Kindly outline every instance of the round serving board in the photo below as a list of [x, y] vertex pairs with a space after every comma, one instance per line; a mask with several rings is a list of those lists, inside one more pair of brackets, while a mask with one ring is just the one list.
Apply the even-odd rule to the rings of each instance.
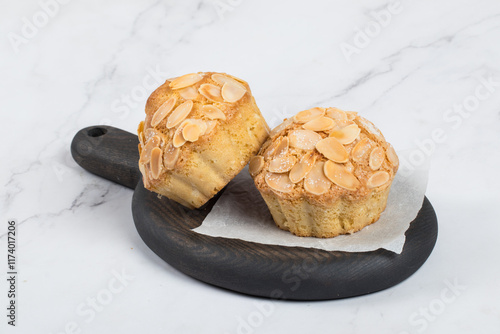
[[331, 252], [309, 248], [268, 245], [234, 239], [207, 236], [193, 232], [194, 228], [198, 227], [216, 202], [220, 194], [199, 209], [192, 210], [147, 190], [143, 186], [138, 166], [138, 137], [132, 134], [109, 126], [93, 126], [81, 130], [76, 134], [71, 145], [72, 155], [77, 163], [90, 172], [135, 190], [132, 202], [133, 218], [139, 234], [148, 247], [161, 258], [180, 271], [206, 283], [246, 294], [277, 299], [304, 300], [322, 300], [344, 298], [376, 292], [396, 285], [410, 276], [421, 267], [431, 253], [437, 238], [437, 218], [429, 200], [425, 198], [421, 209], [406, 233], [406, 240], [402, 254], [397, 254], [381, 249], [370, 252]]

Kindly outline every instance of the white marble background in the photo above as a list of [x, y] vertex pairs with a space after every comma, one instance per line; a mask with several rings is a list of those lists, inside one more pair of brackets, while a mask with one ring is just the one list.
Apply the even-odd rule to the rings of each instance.
[[[0, 181], [0, 268], [6, 273], [7, 218], [18, 219], [19, 310], [17, 327], [6, 326], [7, 283], [2, 279], [0, 285], [1, 333], [313, 333], [337, 332], [348, 333], [498, 333], [500, 326], [500, 269], [497, 258], [500, 251], [500, 183], [498, 175], [500, 140], [500, 6], [499, 0], [373, 1], [268, 1], [232, 0], [202, 1], [84, 1], [52, 0], [2, 1], [0, 16], [0, 113], [3, 126]], [[191, 279], [164, 263], [142, 243], [133, 224], [130, 206], [132, 191], [87, 173], [73, 163], [68, 148], [75, 132], [89, 125], [108, 124], [134, 132], [142, 117], [146, 97], [164, 78], [196, 71], [225, 71], [247, 80], [266, 119], [274, 126], [283, 117], [312, 106], [334, 106], [357, 111], [378, 124], [390, 142], [400, 149], [416, 147], [414, 163], [424, 156], [432, 158], [427, 195], [438, 213], [440, 231], [438, 242], [431, 257], [415, 275], [393, 288], [367, 296], [327, 302], [272, 302], [225, 291]], [[104, 305], [97, 300], [94, 311], [90, 305], [95, 297], [111, 296]], [[115, 277], [123, 270], [129, 278], [119, 284]]]

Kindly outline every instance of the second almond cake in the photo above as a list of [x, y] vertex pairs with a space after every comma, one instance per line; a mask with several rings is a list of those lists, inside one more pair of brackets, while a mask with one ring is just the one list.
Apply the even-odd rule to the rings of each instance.
[[355, 232], [376, 221], [385, 208], [392, 181], [398, 169], [399, 161], [393, 148], [373, 124], [355, 112], [343, 111], [337, 108], [315, 108], [300, 112], [271, 131], [269, 139], [264, 143], [258, 155], [250, 161], [249, 170], [278, 227], [299, 236], [309, 236], [326, 238]]

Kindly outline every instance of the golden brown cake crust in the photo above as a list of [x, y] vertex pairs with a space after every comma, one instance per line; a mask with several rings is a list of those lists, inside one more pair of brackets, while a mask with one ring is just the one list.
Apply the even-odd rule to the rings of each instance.
[[145, 187], [191, 208], [199, 207], [205, 203], [226, 185], [247, 163], [256, 152], [267, 137], [269, 129], [258, 108], [247, 83], [242, 80], [223, 73], [206, 72], [189, 74], [168, 80], [151, 94], [145, 107], [146, 119], [139, 125], [138, 132], [140, 143], [139, 148], [141, 155], [139, 163]]
[[258, 155], [250, 160], [250, 172], [258, 189], [268, 205], [275, 221], [279, 227], [301, 236], [329, 237], [357, 231], [363, 227], [376, 221], [385, 207], [390, 187], [398, 168], [399, 162], [395, 151], [373, 124], [356, 113], [333, 108], [314, 108], [299, 113], [272, 130], [268, 139], [263, 145]]

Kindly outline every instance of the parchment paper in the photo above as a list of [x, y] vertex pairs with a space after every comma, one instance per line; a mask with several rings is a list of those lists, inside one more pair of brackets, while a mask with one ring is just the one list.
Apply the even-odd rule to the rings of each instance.
[[[382, 248], [398, 254], [402, 252], [405, 241], [405, 233], [416, 216], [422, 205], [427, 184], [428, 174], [428, 163], [422, 166], [402, 171], [397, 173], [392, 185], [386, 208], [378, 221], [351, 235], [343, 235], [327, 239], [308, 237], [299, 237], [278, 228], [274, 223], [268, 208], [254, 184], [247, 167], [231, 182], [200, 226], [192, 231], [206, 235], [229, 238], [233, 238], [260, 243], [294, 247], [296, 246], [321, 249], [329, 251], [366, 252]], [[399, 157], [405, 156], [407, 152], [398, 152]]]

